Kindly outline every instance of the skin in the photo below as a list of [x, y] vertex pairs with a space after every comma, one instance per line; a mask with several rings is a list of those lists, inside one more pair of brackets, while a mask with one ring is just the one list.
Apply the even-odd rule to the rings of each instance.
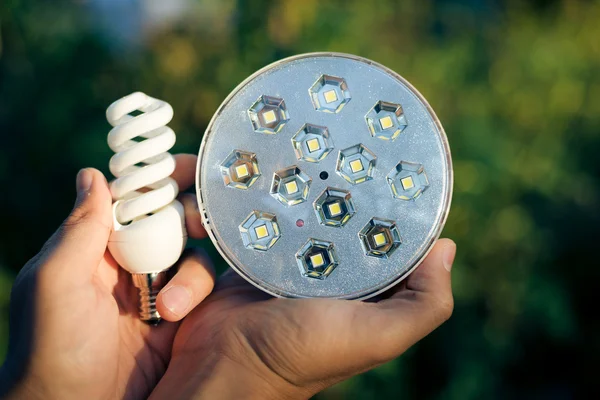
[[[45, 399], [182, 398], [224, 398], [298, 399], [307, 398], [329, 386], [395, 358], [450, 317], [453, 305], [450, 281], [450, 271], [456, 248], [448, 238], [439, 240], [426, 259], [409, 278], [375, 300], [366, 302], [320, 299], [276, 299], [257, 289], [229, 270], [216, 281], [210, 261], [199, 251], [188, 251], [174, 269], [175, 274], [158, 296], [157, 308], [166, 321], [153, 328], [140, 321], [137, 312], [137, 290], [132, 284], [128, 273], [119, 268], [106, 249], [111, 223], [111, 198], [106, 181], [100, 172], [88, 168], [77, 176], [78, 199], [72, 213], [39, 253], [20, 272], [12, 291], [9, 355], [0, 373], [0, 392], [11, 398]], [[190, 237], [205, 237], [194, 195], [185, 194], [180, 197], [186, 211], [186, 226]], [[183, 190], [193, 183], [195, 155], [178, 155], [174, 176]]]

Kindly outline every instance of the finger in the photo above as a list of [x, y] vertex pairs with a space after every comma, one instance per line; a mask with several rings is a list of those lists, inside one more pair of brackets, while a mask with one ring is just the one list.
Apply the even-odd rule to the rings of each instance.
[[76, 180], [77, 199], [74, 209], [58, 230], [45, 245], [41, 252], [40, 257], [47, 261], [53, 274], [61, 269], [73, 276], [90, 276], [90, 273], [94, 272], [105, 252], [112, 226], [111, 196], [106, 179], [100, 171], [91, 168], [80, 170]]
[[228, 268], [224, 273], [219, 276], [216, 283], [213, 295], [215, 299], [222, 299], [226, 301], [231, 305], [236, 305], [249, 304], [247, 303], [273, 299], [272, 295], [263, 291], [258, 289], [231, 268]]
[[207, 237], [207, 233], [202, 224], [201, 217], [198, 206], [196, 195], [187, 193], [186, 193], [179, 196], [179, 200], [180, 200], [184, 207], [186, 229], [190, 237], [195, 239], [199, 239]]
[[212, 291], [215, 281], [215, 271], [209, 259], [204, 253], [197, 249], [189, 249], [180, 261], [178, 270], [175, 275], [160, 292], [157, 298], [156, 306], [158, 311], [162, 318], [168, 321], [178, 321], [182, 319]]
[[365, 307], [363, 316], [366, 328], [362, 335], [373, 335], [373, 332], [381, 332], [378, 340], [379, 346], [373, 347], [373, 356], [377, 361], [384, 362], [397, 356], [428, 334], [448, 319], [451, 315], [453, 307], [453, 301], [450, 272], [456, 251], [456, 245], [450, 239], [440, 239], [430, 253], [422, 263], [393, 294], [390, 298], [376, 303], [364, 303]]
[[175, 156], [176, 166], [174, 171], [171, 176], [177, 183], [181, 192], [185, 191], [193, 185], [195, 181], [196, 172], [197, 156], [190, 154], [177, 154]]
[[[451, 239], [440, 239], [423, 262], [406, 280], [404, 290], [397, 291], [391, 298], [403, 296], [406, 291], [414, 291], [442, 295], [439, 297], [451, 297], [451, 275], [450, 273], [456, 252], [456, 245]], [[437, 300], [443, 300], [442, 298]]]

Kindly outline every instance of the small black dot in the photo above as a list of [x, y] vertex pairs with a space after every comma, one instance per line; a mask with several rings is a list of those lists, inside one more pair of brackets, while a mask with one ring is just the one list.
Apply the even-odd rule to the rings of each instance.
[[324, 180], [328, 179], [329, 176], [328, 172], [324, 171], [322, 171], [319, 175], [320, 179]]

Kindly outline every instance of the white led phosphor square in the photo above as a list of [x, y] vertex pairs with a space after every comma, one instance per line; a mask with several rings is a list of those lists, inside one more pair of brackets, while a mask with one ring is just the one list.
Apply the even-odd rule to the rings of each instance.
[[387, 244], [387, 240], [384, 233], [378, 233], [373, 236], [373, 237], [375, 244], [379, 247], [384, 245]]
[[404, 190], [408, 190], [414, 187], [415, 186], [414, 183], [413, 178], [410, 176], [408, 176], [401, 179], [401, 183]]
[[264, 113], [263, 114], [263, 118], [266, 124], [269, 124], [275, 122], [277, 118], [274, 110], [271, 110]]
[[245, 164], [241, 164], [243, 165], [240, 165], [235, 168], [236, 174], [238, 178], [243, 178], [248, 176], [249, 174], [249, 172], [247, 167]]
[[337, 101], [338, 98], [335, 90], [330, 90], [326, 92], [325, 91], [324, 96], [326, 103], [331, 103]]
[[387, 129], [393, 126], [393, 122], [391, 117], [390, 116], [386, 116], [378, 120], [382, 129]]
[[311, 139], [306, 142], [308, 148], [310, 152], [314, 152], [320, 149], [320, 145], [318, 139]]
[[297, 181], [290, 181], [285, 184], [286, 192], [289, 194], [294, 194], [298, 192], [298, 186], [296, 182]]
[[350, 162], [350, 167], [352, 171], [353, 172], [355, 173], [364, 170], [363, 164], [362, 164], [361, 160], [359, 160], [358, 159]]
[[330, 215], [334, 217], [339, 215], [342, 214], [342, 210], [340, 204], [336, 202], [328, 205], [328, 207]]
[[314, 268], [322, 266], [326, 263], [325, 262], [323, 255], [320, 253], [315, 254], [310, 256], [311, 263]]
[[268, 231], [266, 225], [261, 225], [259, 226], [254, 228], [255, 232], [256, 235], [258, 239], [261, 239], [268, 236]]

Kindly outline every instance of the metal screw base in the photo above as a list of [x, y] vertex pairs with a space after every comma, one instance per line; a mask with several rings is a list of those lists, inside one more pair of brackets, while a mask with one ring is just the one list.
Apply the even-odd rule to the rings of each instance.
[[158, 325], [162, 318], [156, 309], [156, 298], [158, 294], [167, 281], [166, 271], [161, 271], [163, 272], [136, 274], [132, 274], [132, 278], [134, 285], [139, 289], [140, 307], [140, 319], [151, 325]]

